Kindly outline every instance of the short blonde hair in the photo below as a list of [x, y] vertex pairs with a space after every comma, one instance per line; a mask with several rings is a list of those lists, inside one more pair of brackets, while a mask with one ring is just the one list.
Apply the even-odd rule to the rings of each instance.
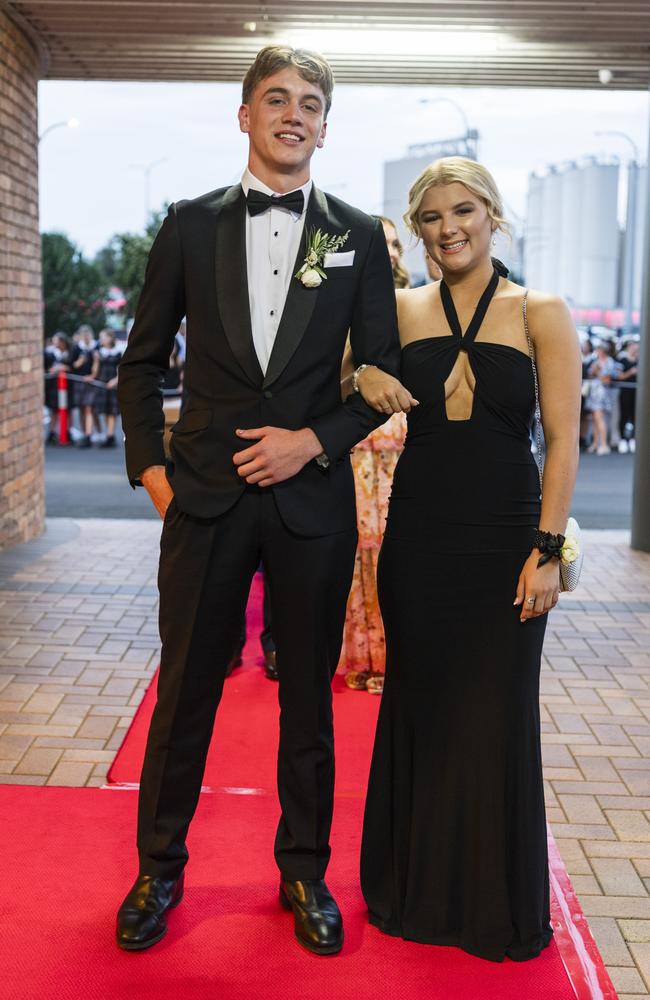
[[418, 218], [420, 207], [426, 191], [433, 187], [451, 184], [456, 182], [461, 184], [483, 202], [494, 228], [510, 235], [511, 229], [505, 218], [502, 198], [493, 177], [484, 166], [467, 158], [456, 156], [440, 158], [428, 165], [411, 186], [408, 198], [409, 202], [408, 209], [403, 218], [409, 230], [419, 239], [421, 233]]
[[257, 85], [263, 80], [289, 67], [294, 67], [302, 78], [319, 87], [325, 98], [325, 119], [331, 107], [334, 82], [331, 67], [324, 57], [310, 50], [293, 48], [286, 45], [269, 45], [260, 50], [244, 78], [242, 88], [242, 104], [248, 104]]

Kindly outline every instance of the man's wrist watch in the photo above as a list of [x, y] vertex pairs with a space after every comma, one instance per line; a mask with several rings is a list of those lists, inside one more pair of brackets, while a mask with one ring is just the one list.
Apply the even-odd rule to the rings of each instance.
[[321, 452], [320, 454], [315, 457], [315, 461], [320, 470], [327, 470], [330, 466], [330, 461], [329, 457], [325, 452]]
[[353, 391], [357, 393], [360, 392], [358, 383], [358, 379], [361, 373], [369, 367], [372, 367], [367, 364], [362, 364], [354, 370], [352, 377], [352, 383]]

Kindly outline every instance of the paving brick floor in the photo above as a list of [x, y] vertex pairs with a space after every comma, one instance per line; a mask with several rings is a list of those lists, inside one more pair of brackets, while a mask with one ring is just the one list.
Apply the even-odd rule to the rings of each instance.
[[[579, 591], [563, 597], [548, 626], [541, 691], [542, 721], [548, 816], [560, 850], [621, 1000], [650, 996], [650, 555], [630, 551], [626, 532], [585, 532], [588, 557]], [[0, 555], [0, 784], [100, 785], [158, 662], [156, 569], [160, 528], [157, 522], [52, 519], [43, 538]]]

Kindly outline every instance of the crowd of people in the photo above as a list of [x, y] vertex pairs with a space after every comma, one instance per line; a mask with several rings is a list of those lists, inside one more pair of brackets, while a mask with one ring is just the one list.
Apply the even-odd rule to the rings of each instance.
[[94, 441], [102, 448], [115, 447], [115, 425], [119, 410], [117, 400], [117, 369], [126, 344], [117, 339], [115, 331], [109, 328], [102, 329], [97, 337], [91, 326], [82, 324], [71, 337], [60, 331], [46, 341], [44, 349], [45, 405], [49, 416], [48, 443], [57, 443], [58, 414], [61, 403], [59, 396], [57, 375], [61, 372], [67, 373], [67, 408], [71, 416], [70, 436], [80, 448], [89, 448]]
[[597, 337], [588, 329], [581, 336], [583, 380], [583, 394], [581, 412], [581, 448], [598, 456], [610, 454], [613, 449], [626, 453], [635, 451], [635, 413], [637, 366], [639, 351], [639, 335], [624, 335], [617, 338]]
[[[51, 444], [59, 443], [58, 416], [61, 403], [59, 396], [57, 375], [61, 372], [67, 373], [67, 407], [69, 414], [68, 428], [71, 441], [79, 448], [90, 448], [94, 444], [101, 448], [112, 448], [116, 446], [116, 423], [119, 413], [117, 392], [118, 368], [127, 343], [126, 332], [104, 327], [97, 335], [90, 324], [82, 324], [71, 337], [61, 331], [46, 339], [44, 350], [44, 368], [45, 378], [44, 401], [47, 414], [46, 443]], [[184, 321], [177, 334], [163, 388], [172, 393], [181, 392], [185, 354], [185, 326]]]

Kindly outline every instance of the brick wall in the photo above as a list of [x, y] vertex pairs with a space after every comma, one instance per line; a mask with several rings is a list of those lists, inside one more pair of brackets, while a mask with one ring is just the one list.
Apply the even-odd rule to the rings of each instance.
[[42, 439], [42, 327], [40, 243], [38, 221], [37, 94], [40, 60], [30, 40], [0, 7], [0, 547], [24, 542], [40, 534], [44, 526], [44, 470]]

